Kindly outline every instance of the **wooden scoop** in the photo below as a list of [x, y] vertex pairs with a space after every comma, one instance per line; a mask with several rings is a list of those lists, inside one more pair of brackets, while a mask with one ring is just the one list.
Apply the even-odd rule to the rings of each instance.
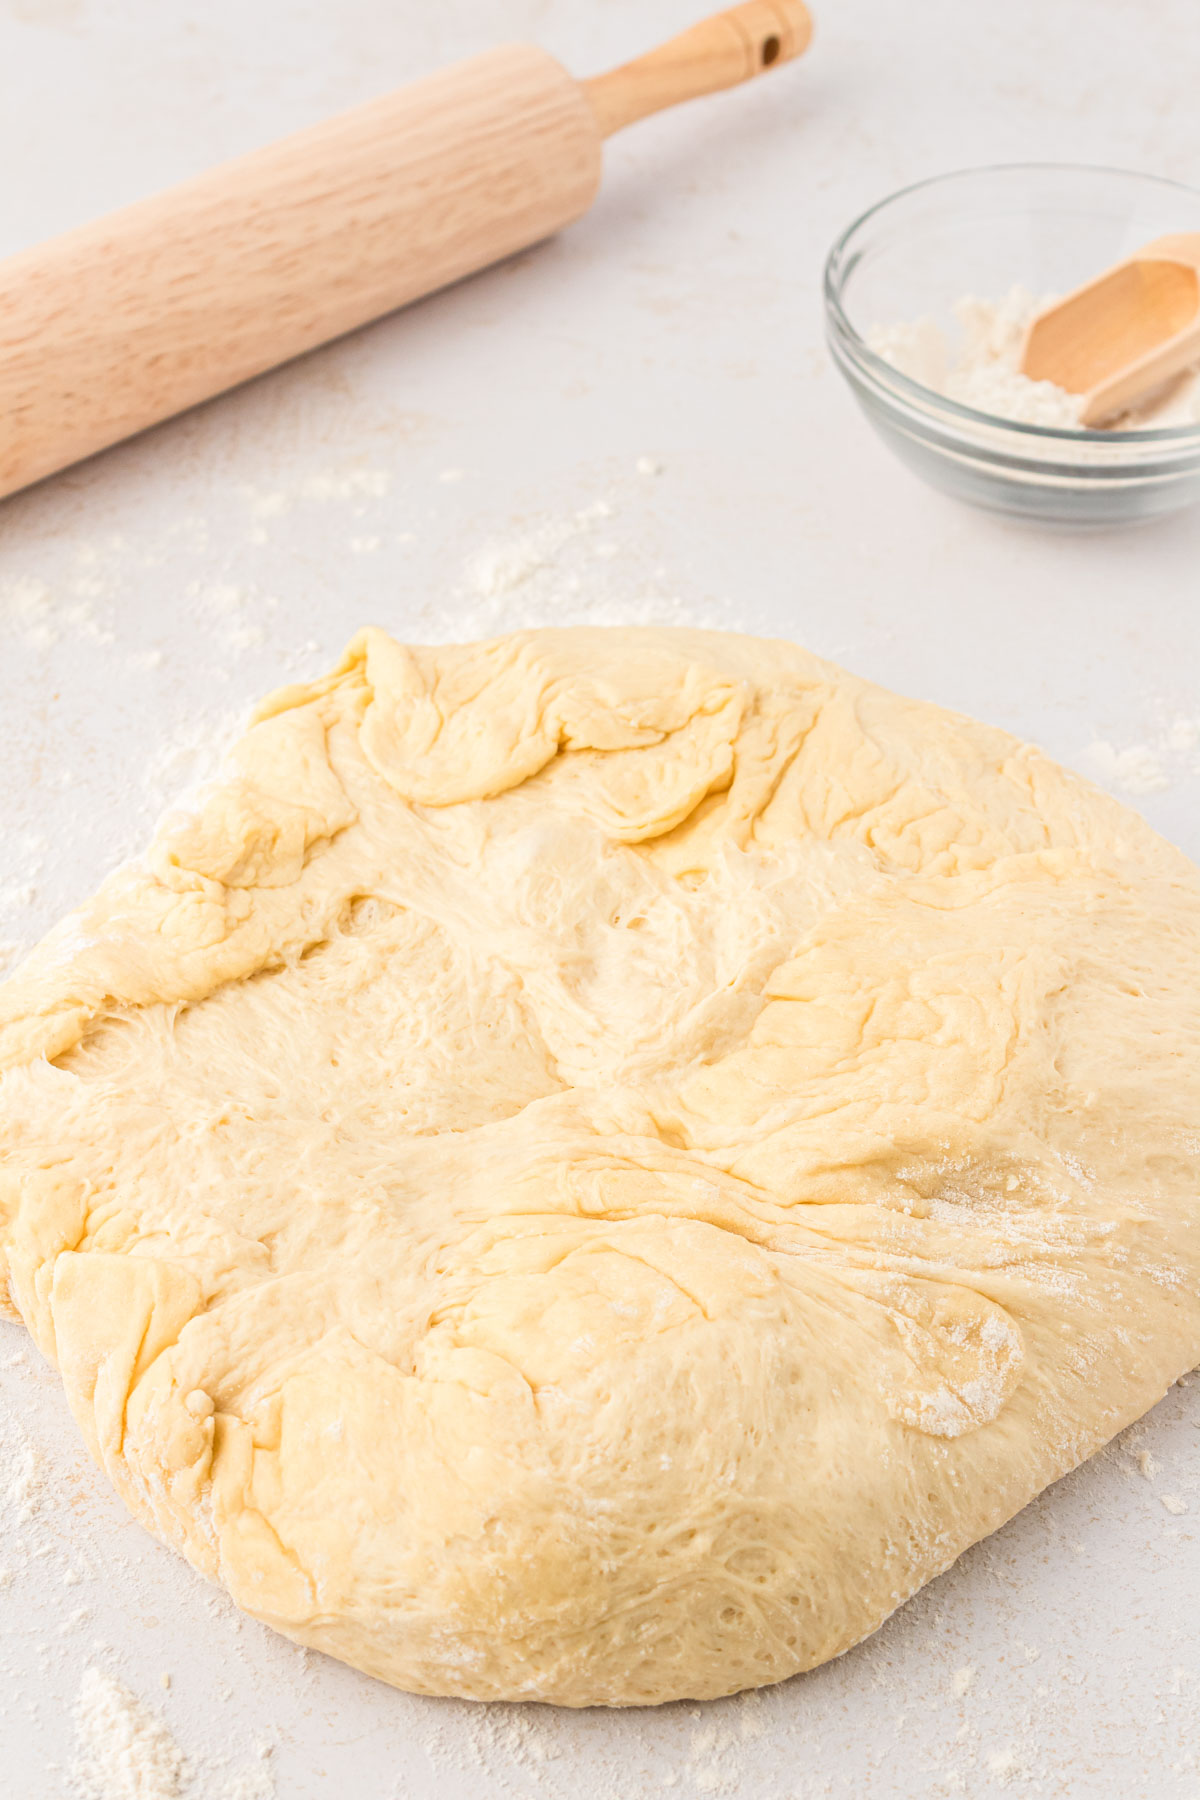
[[1200, 360], [1200, 232], [1160, 237], [1095, 279], [1042, 311], [1029, 325], [1020, 363], [1021, 371], [1032, 380], [1049, 380], [1068, 392], [1085, 396], [1080, 423], [1092, 429], [1137, 403]]
[[6, 494], [538, 241], [585, 213], [598, 191], [604, 137], [667, 106], [741, 83], [800, 54], [810, 41], [810, 20], [802, 0], [747, 0], [620, 69], [580, 83], [539, 47], [514, 45], [474, 58], [0, 263], [0, 495]]

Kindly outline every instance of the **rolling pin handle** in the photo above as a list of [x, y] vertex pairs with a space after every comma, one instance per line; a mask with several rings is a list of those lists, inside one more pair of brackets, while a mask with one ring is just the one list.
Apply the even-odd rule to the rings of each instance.
[[803, 53], [812, 38], [811, 17], [801, 0], [748, 0], [743, 4], [713, 16], [636, 60], [581, 84], [595, 116], [600, 134], [605, 137], [662, 109], [736, 85]]

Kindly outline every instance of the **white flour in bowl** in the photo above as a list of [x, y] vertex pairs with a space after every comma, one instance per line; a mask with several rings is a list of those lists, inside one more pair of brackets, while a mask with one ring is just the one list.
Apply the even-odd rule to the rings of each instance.
[[[1051, 428], [1079, 429], [1082, 398], [1046, 381], [1033, 381], [1020, 372], [1019, 363], [1025, 331], [1033, 317], [1054, 297], [1037, 298], [1018, 285], [999, 302], [964, 296], [952, 306], [963, 335], [957, 351], [933, 317], [871, 328], [866, 340], [869, 348], [901, 373], [959, 403], [1002, 418]], [[1112, 421], [1113, 429], [1154, 429], [1200, 422], [1200, 369], [1194, 369], [1176, 380], [1143, 406]]]

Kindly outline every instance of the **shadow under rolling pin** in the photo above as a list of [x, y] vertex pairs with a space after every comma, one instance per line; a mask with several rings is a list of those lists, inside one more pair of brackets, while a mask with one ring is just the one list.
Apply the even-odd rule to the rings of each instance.
[[802, 53], [812, 32], [803, 0], [747, 0], [613, 72], [580, 82], [535, 45], [507, 46], [447, 69], [0, 263], [0, 496], [6, 495], [546, 237], [586, 213], [599, 188], [604, 137], [665, 107], [739, 84]]

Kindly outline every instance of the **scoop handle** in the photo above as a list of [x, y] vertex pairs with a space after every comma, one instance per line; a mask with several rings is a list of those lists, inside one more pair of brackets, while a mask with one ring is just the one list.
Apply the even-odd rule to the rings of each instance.
[[1099, 428], [1200, 362], [1200, 316], [1197, 321], [1121, 370], [1118, 375], [1093, 387], [1084, 398], [1079, 422], [1086, 428]]
[[639, 58], [581, 84], [604, 137], [665, 108], [743, 83], [772, 67], [803, 54], [812, 37], [812, 21], [803, 0], [748, 0], [744, 3], [710, 17]]

